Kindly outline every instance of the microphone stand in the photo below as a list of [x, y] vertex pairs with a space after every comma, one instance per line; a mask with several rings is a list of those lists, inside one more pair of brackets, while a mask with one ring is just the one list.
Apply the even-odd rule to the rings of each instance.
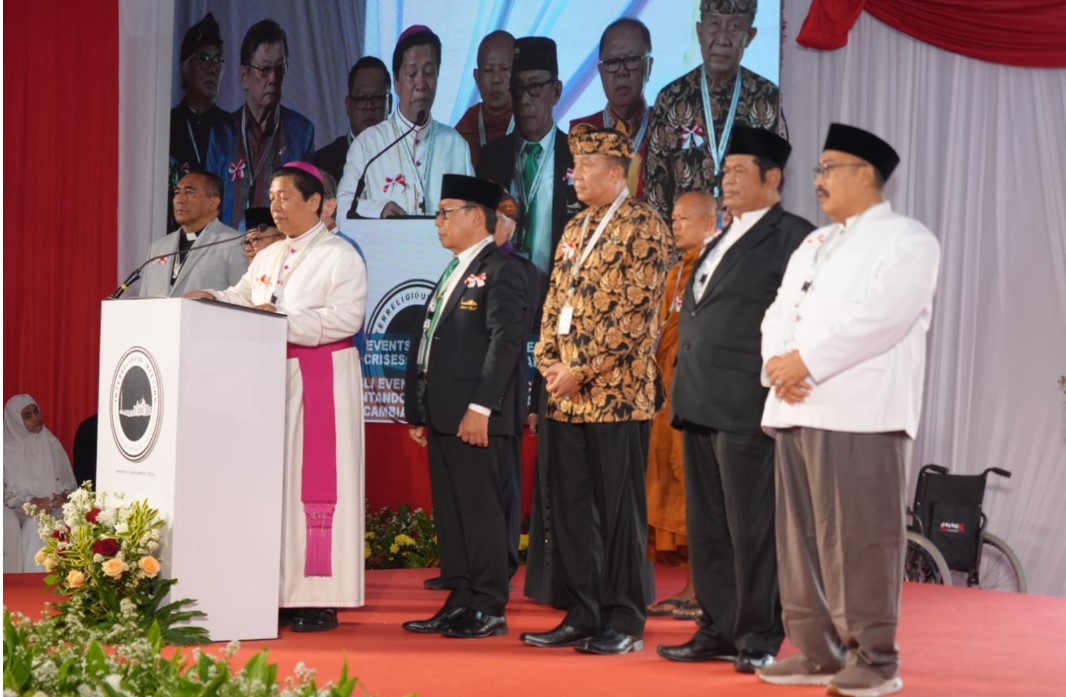
[[[156, 256], [150, 258], [136, 268], [115, 290], [107, 299], [119, 299], [129, 287], [140, 278], [140, 272], [149, 264], [155, 261], [164, 260], [169, 257], [179, 254], [179, 250]], [[243, 239], [246, 233], [241, 234], [188, 249], [186, 254]]]
[[366, 187], [366, 178], [369, 167], [379, 158], [406, 137], [417, 128], [424, 125], [427, 119], [428, 115], [425, 110], [420, 110], [417, 114], [414, 124], [399, 137], [393, 141], [368, 161], [365, 166], [357, 183], [352, 203], [346, 215], [346, 219], [356, 219], [363, 218], [357, 211], [358, 202]]

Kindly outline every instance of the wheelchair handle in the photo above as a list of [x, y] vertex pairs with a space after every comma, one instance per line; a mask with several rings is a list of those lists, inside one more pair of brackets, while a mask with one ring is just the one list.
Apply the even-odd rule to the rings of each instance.
[[1000, 468], [992, 467], [994, 468], [988, 468], [982, 473], [987, 477], [988, 473], [993, 473], [1000, 476], [1008, 479], [1011, 478], [1012, 474], [1011, 472]]

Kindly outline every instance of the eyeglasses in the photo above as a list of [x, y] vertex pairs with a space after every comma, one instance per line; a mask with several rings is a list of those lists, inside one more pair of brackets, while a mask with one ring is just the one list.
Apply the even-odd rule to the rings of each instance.
[[388, 97], [388, 92], [380, 92], [382, 93], [359, 94], [349, 96], [356, 108], [362, 109], [375, 108], [380, 108], [385, 104]]
[[435, 213], [435, 217], [441, 219], [447, 219], [447, 214], [453, 211], [465, 209], [474, 208], [476, 204], [466, 204], [464, 205], [457, 206], [450, 208], [442, 208], [438, 209]]
[[279, 79], [283, 78], [287, 71], [287, 62], [283, 62], [273, 66], [256, 66], [249, 63], [245, 64], [245, 66], [255, 71], [261, 79], [268, 79], [272, 73]]
[[642, 65], [645, 59], [649, 57], [651, 53], [646, 53], [642, 55], [627, 56], [603, 60], [599, 63], [607, 73], [616, 73], [623, 66], [627, 72], [633, 72], [639, 69]]
[[510, 91], [512, 98], [516, 99], [521, 98], [523, 91], [531, 97], [537, 97], [546, 85], [552, 84], [557, 80], [554, 78], [549, 78], [543, 81], [523, 84], [514, 81], [510, 83]]
[[[258, 237], [246, 238], [240, 241], [240, 246], [245, 250], [260, 248], [266, 242], [282, 236], [281, 232], [278, 232], [267, 235], [260, 234]], [[265, 224], [262, 224], [255, 229], [260, 233], [262, 233], [269, 229]]]
[[225, 63], [225, 59], [221, 54], [217, 55], [214, 55], [206, 53], [200, 53], [190, 56], [190, 59], [197, 62], [205, 65], [209, 67], [222, 67]]
[[844, 167], [859, 167], [866, 166], [868, 163], [857, 162], [859, 163], [825, 163], [815, 166], [812, 171], [814, 172], [816, 176], [827, 177], [833, 169]]

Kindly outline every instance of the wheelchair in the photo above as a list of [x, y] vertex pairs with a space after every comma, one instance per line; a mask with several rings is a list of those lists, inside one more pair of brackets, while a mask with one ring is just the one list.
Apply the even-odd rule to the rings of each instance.
[[1028, 586], [1022, 567], [1015, 553], [1003, 539], [985, 531], [987, 518], [982, 509], [988, 474], [1011, 478], [1011, 472], [998, 468], [990, 468], [978, 475], [951, 475], [946, 467], [930, 464], [921, 468], [917, 480], [913, 508], [907, 511], [912, 521], [907, 530], [907, 546], [904, 564], [904, 578], [909, 581], [953, 585], [963, 580], [968, 587], [1025, 593]]

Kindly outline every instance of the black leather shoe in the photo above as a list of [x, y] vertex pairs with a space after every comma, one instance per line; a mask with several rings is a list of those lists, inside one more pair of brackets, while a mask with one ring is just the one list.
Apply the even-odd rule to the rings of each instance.
[[740, 651], [734, 662], [736, 672], [741, 673], [755, 673], [756, 670], [772, 665], [775, 660], [772, 654], [759, 651], [745, 649]]
[[469, 609], [462, 606], [447, 606], [438, 611], [432, 618], [421, 620], [413, 620], [404, 622], [402, 626], [404, 630], [417, 633], [439, 633], [461, 620], [468, 614]]
[[595, 633], [582, 630], [570, 625], [563, 623], [549, 631], [538, 633], [528, 632], [520, 634], [520, 640], [532, 646], [544, 648], [553, 648], [574, 646], [580, 640], [592, 637]]
[[447, 637], [456, 638], [477, 639], [503, 635], [507, 633], [508, 629], [505, 617], [489, 615], [482, 612], [468, 612], [461, 620], [442, 630], [442, 634]]
[[593, 637], [581, 640], [575, 644], [575, 650], [579, 652], [603, 655], [621, 655], [631, 651], [635, 652], [643, 650], [643, 643], [642, 639], [610, 629], [605, 629]]
[[438, 577], [428, 578], [423, 581], [423, 587], [426, 589], [439, 591], [450, 590], [450, 585], [447, 584], [443, 576], [436, 576]]
[[291, 626], [292, 617], [296, 614], [297, 610], [296, 608], [279, 608], [278, 613], [278, 623], [279, 627]]
[[685, 662], [714, 661], [735, 661], [738, 653], [734, 646], [725, 642], [717, 642], [697, 636], [684, 644], [678, 645], [659, 645], [656, 651], [659, 655], [670, 660]]
[[296, 610], [293, 614], [290, 621], [292, 631], [308, 633], [315, 632], [321, 632], [335, 629], [338, 625], [336, 608], [302, 608]]

